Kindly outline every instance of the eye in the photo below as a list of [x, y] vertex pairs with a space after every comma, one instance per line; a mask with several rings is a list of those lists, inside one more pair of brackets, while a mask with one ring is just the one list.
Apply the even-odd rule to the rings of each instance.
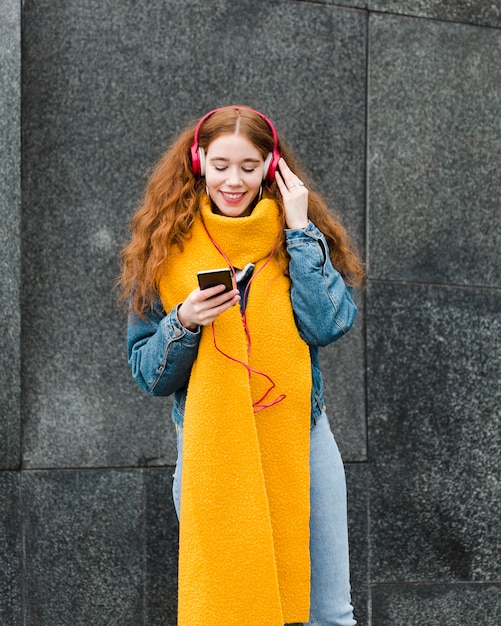
[[225, 166], [214, 166], [214, 168], [216, 171], [221, 172], [227, 169]]
[[250, 173], [254, 172], [256, 168], [242, 168], [245, 173]]

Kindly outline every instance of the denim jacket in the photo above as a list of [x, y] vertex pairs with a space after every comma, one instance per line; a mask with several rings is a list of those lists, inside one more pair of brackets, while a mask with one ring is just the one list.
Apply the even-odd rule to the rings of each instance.
[[[312, 425], [316, 421], [324, 409], [322, 378], [317, 349], [335, 341], [351, 329], [356, 313], [356, 307], [352, 298], [352, 289], [346, 286], [341, 276], [332, 266], [325, 237], [310, 221], [305, 229], [285, 229], [287, 249], [290, 256], [289, 270], [291, 282], [290, 293], [296, 324], [301, 337], [309, 345], [312, 371], [311, 414]], [[175, 423], [182, 424], [188, 383], [193, 363], [196, 357], [201, 333], [199, 328], [194, 332], [185, 328], [179, 321], [177, 314], [178, 306], [168, 313], [163, 310], [161, 302], [157, 299], [152, 311], [146, 311], [145, 318], [140, 319], [133, 313], [129, 316], [127, 346], [129, 363], [135, 380], [143, 391], [155, 396], [166, 396], [174, 394], [172, 417]]]

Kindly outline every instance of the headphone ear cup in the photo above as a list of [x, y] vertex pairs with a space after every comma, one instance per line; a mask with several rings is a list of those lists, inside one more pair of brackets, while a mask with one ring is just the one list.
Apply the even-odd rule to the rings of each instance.
[[270, 186], [275, 180], [275, 174], [278, 168], [278, 164], [281, 156], [278, 150], [274, 150], [272, 154], [270, 152], [265, 162], [265, 166], [264, 179]]
[[204, 148], [203, 148], [199, 146], [198, 148], [199, 168], [199, 175], [201, 176], [205, 176], [206, 168], [206, 164], [205, 153]]
[[199, 176], [200, 172], [200, 163], [198, 146], [195, 142], [191, 147], [190, 151], [191, 159], [191, 167], [192, 171], [195, 176]]
[[270, 168], [270, 164], [272, 160], [273, 155], [272, 152], [269, 152], [264, 163], [263, 170], [263, 181], [266, 181], [268, 177], [268, 173]]

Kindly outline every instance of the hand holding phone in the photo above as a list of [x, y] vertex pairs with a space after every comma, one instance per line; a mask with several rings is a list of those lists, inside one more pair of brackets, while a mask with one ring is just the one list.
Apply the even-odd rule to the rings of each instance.
[[[229, 268], [197, 272], [199, 288], [192, 291], [178, 309], [178, 319], [185, 328], [194, 331], [200, 326], [208, 325], [220, 314], [238, 303], [240, 299], [239, 291], [233, 284], [232, 273]], [[219, 285], [223, 285], [224, 289], [215, 289]], [[214, 289], [218, 293], [211, 293]], [[212, 291], [207, 292], [208, 288]]]

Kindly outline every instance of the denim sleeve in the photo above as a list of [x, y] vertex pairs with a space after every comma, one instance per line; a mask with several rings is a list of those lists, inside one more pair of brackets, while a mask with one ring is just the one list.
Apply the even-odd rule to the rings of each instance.
[[352, 289], [346, 286], [341, 275], [333, 266], [330, 259], [327, 241], [324, 236], [310, 221], [306, 229], [285, 229], [287, 248], [290, 257], [291, 299], [297, 326], [301, 336], [310, 346], [324, 346], [335, 341], [348, 332], [354, 321], [357, 310], [352, 298]]
[[133, 376], [139, 387], [151, 395], [160, 396], [168, 396], [188, 383], [193, 363], [197, 355], [200, 337], [200, 328], [195, 332], [188, 331], [179, 321], [177, 315], [177, 307], [166, 315], [159, 300], [155, 305], [153, 311], [147, 311], [145, 318], [140, 318], [133, 314], [129, 314], [127, 342], [128, 362], [131, 367]]

